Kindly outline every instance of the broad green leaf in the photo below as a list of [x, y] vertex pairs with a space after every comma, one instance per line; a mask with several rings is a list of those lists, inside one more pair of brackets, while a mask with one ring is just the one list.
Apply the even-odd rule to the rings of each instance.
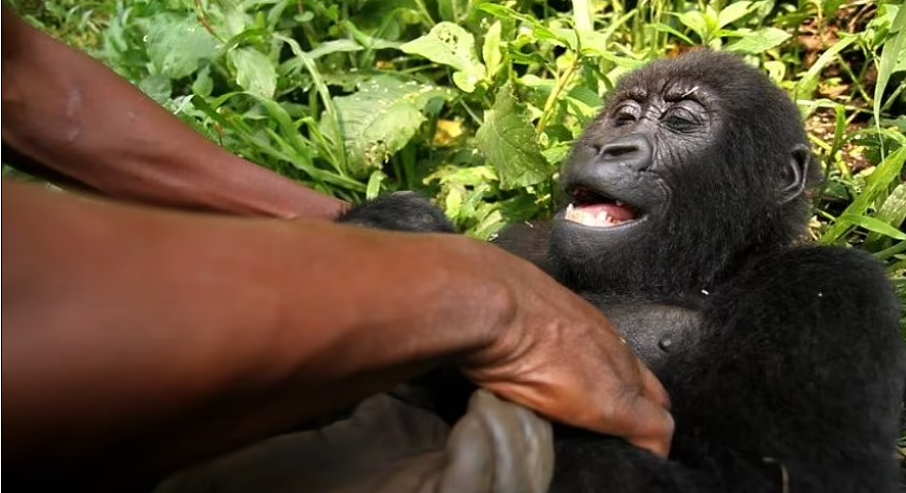
[[230, 37], [238, 35], [246, 29], [247, 16], [239, 1], [233, 0], [218, 0], [212, 5], [215, 9], [219, 10], [222, 15], [224, 27]]
[[490, 27], [486, 33], [482, 49], [482, 57], [487, 69], [487, 78], [492, 80], [502, 65], [501, 32], [502, 27], [499, 19]]
[[479, 166], [455, 167], [440, 170], [426, 178], [426, 184], [436, 180], [445, 185], [455, 185], [467, 187], [476, 187], [481, 184], [493, 182], [498, 180], [496, 172], [493, 168], [483, 165]]
[[155, 75], [150, 75], [141, 80], [138, 86], [142, 92], [158, 103], [163, 104], [169, 100], [172, 90], [171, 80], [163, 75], [157, 74]]
[[228, 52], [228, 59], [235, 69], [235, 76], [237, 84], [245, 90], [266, 98], [272, 98], [276, 87], [277, 79], [276, 68], [270, 59], [258, 51], [250, 47], [242, 47]]
[[458, 187], [451, 187], [446, 197], [445, 196], [444, 206], [445, 212], [452, 217], [458, 217], [461, 212], [463, 201], [462, 190]]
[[565, 160], [571, 151], [572, 147], [572, 142], [568, 143], [563, 143], [554, 145], [543, 151], [542, 153], [546, 160], [553, 166], [558, 166]]
[[748, 14], [753, 3], [749, 1], [741, 1], [732, 3], [718, 13], [718, 28], [722, 28], [732, 23]]
[[698, 11], [690, 11], [679, 14], [675, 14], [683, 25], [690, 29], [697, 34], [702, 41], [706, 40], [708, 36], [708, 29], [707, 22], [704, 15]]
[[189, 75], [199, 68], [200, 60], [214, 58], [217, 53], [217, 41], [195, 18], [174, 19], [171, 15], [156, 15], [148, 24], [151, 28], [147, 37], [147, 51], [149, 58], [157, 73], [172, 79], [179, 79]]
[[[361, 175], [371, 169], [378, 168], [410, 141], [426, 118], [422, 112], [431, 100], [438, 97], [450, 98], [450, 92], [436, 86], [401, 81], [389, 75], [380, 75], [360, 85], [359, 90], [352, 95], [334, 98], [343, 141], [348, 155], [348, 163], [351, 174]], [[322, 125], [328, 124], [322, 114]]]
[[[576, 49], [575, 42], [562, 37], [554, 30], [550, 29], [535, 17], [518, 12], [506, 6], [486, 1], [478, 4], [476, 8], [494, 16], [508, 21], [515, 20], [525, 23], [531, 30], [530, 42], [539, 41], [548, 41], [558, 46], [566, 46], [573, 50]], [[571, 30], [564, 30], [570, 33], [570, 37], [575, 38], [575, 32]]]
[[500, 187], [505, 190], [533, 185], [544, 181], [548, 174], [548, 165], [535, 138], [534, 128], [527, 120], [526, 113], [513, 96], [511, 88], [507, 86], [498, 91], [495, 103], [491, 109], [485, 112], [484, 122], [476, 134], [477, 146], [496, 170], [500, 181]]
[[405, 53], [422, 56], [434, 62], [452, 67], [457, 71], [453, 75], [454, 82], [462, 90], [469, 93], [473, 92], [477, 83], [485, 78], [485, 67], [476, 57], [474, 36], [459, 25], [448, 22], [441, 22], [434, 26], [426, 35], [404, 44], [399, 48]]
[[192, 85], [192, 90], [194, 94], [204, 97], [210, 96], [214, 86], [213, 80], [210, 75], [210, 67], [206, 64], [197, 74], [195, 80]]
[[729, 51], [737, 53], [755, 55], [760, 54], [772, 48], [777, 46], [790, 38], [790, 34], [782, 30], [770, 27], [752, 32], [737, 40], [729, 44], [726, 48]]
[[704, 13], [704, 17], [706, 24], [707, 28], [706, 30], [709, 35], [709, 37], [713, 37], [713, 33], [719, 29], [718, 20], [718, 13], [714, 7], [712, 3], [706, 3]]

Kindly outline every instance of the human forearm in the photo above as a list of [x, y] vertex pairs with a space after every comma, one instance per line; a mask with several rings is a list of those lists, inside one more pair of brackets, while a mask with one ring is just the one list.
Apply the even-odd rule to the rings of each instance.
[[263, 436], [385, 388], [447, 358], [477, 349], [491, 339], [491, 328], [499, 325], [500, 297], [495, 285], [469, 282], [471, 267], [461, 260], [471, 244], [465, 238], [393, 235], [319, 222], [260, 221], [174, 214], [87, 202], [4, 182], [2, 198], [7, 268], [3, 270], [4, 380], [8, 391], [9, 448], [24, 461], [43, 454], [77, 457], [114, 450], [117, 443], [152, 441], [198, 425], [208, 428], [222, 420], [227, 446]]
[[3, 139], [17, 150], [54, 171], [110, 197], [158, 205], [234, 214], [288, 217], [304, 216], [334, 218], [345, 205], [342, 201], [320, 194], [233, 155], [205, 139], [100, 63], [28, 26], [4, 6], [3, 13], [3, 68], [8, 74], [2, 81], [2, 101], [5, 108], [2, 129]]

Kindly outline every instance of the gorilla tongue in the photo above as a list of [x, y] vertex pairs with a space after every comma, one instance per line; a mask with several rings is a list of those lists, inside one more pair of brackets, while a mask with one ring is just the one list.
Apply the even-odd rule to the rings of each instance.
[[567, 206], [564, 219], [589, 226], [600, 227], [608, 227], [617, 225], [621, 223], [635, 219], [635, 212], [619, 203], [598, 203], [600, 204], [575, 205], [571, 204]]

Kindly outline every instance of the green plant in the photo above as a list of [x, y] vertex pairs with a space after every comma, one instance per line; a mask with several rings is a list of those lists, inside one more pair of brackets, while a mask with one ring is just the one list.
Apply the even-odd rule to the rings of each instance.
[[906, 210], [903, 176], [906, 93], [906, 11], [898, 2], [861, 0], [824, 2], [720, 1], [573, 2], [456, 0], [347, 0], [325, 3], [312, 0], [124, 0], [80, 2], [58, 0], [42, 4], [21, 1], [16, 4], [34, 23], [89, 51], [209, 138], [251, 160], [322, 191], [353, 201], [400, 189], [414, 189], [434, 196], [458, 225], [477, 238], [489, 238], [506, 224], [551, 214], [558, 170], [572, 143], [596, 113], [619, 75], [650, 61], [698, 46], [737, 52], [764, 69], [796, 98], [809, 125], [826, 181], [815, 201], [814, 239], [823, 243], [861, 247], [885, 261], [902, 294], [906, 255], [902, 227]]

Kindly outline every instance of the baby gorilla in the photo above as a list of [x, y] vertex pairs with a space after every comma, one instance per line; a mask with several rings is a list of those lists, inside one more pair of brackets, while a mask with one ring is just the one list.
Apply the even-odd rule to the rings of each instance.
[[[797, 107], [766, 76], [733, 56], [702, 50], [675, 60], [657, 62], [623, 78], [600, 114], [576, 144], [562, 174], [562, 187], [569, 202], [551, 221], [504, 230], [497, 243], [533, 261], [606, 314], [663, 383], [671, 397], [676, 429], [669, 459], [662, 459], [617, 438], [558, 428], [553, 492], [893, 492], [897, 486], [897, 468], [893, 455], [904, 376], [904, 354], [898, 323], [902, 311], [882, 268], [871, 256], [852, 249], [794, 245], [807, 226], [808, 204], [804, 192], [817, 174]], [[392, 195], [355, 209], [343, 221], [401, 230], [450, 231], [449, 223], [425, 202], [410, 195]]]

